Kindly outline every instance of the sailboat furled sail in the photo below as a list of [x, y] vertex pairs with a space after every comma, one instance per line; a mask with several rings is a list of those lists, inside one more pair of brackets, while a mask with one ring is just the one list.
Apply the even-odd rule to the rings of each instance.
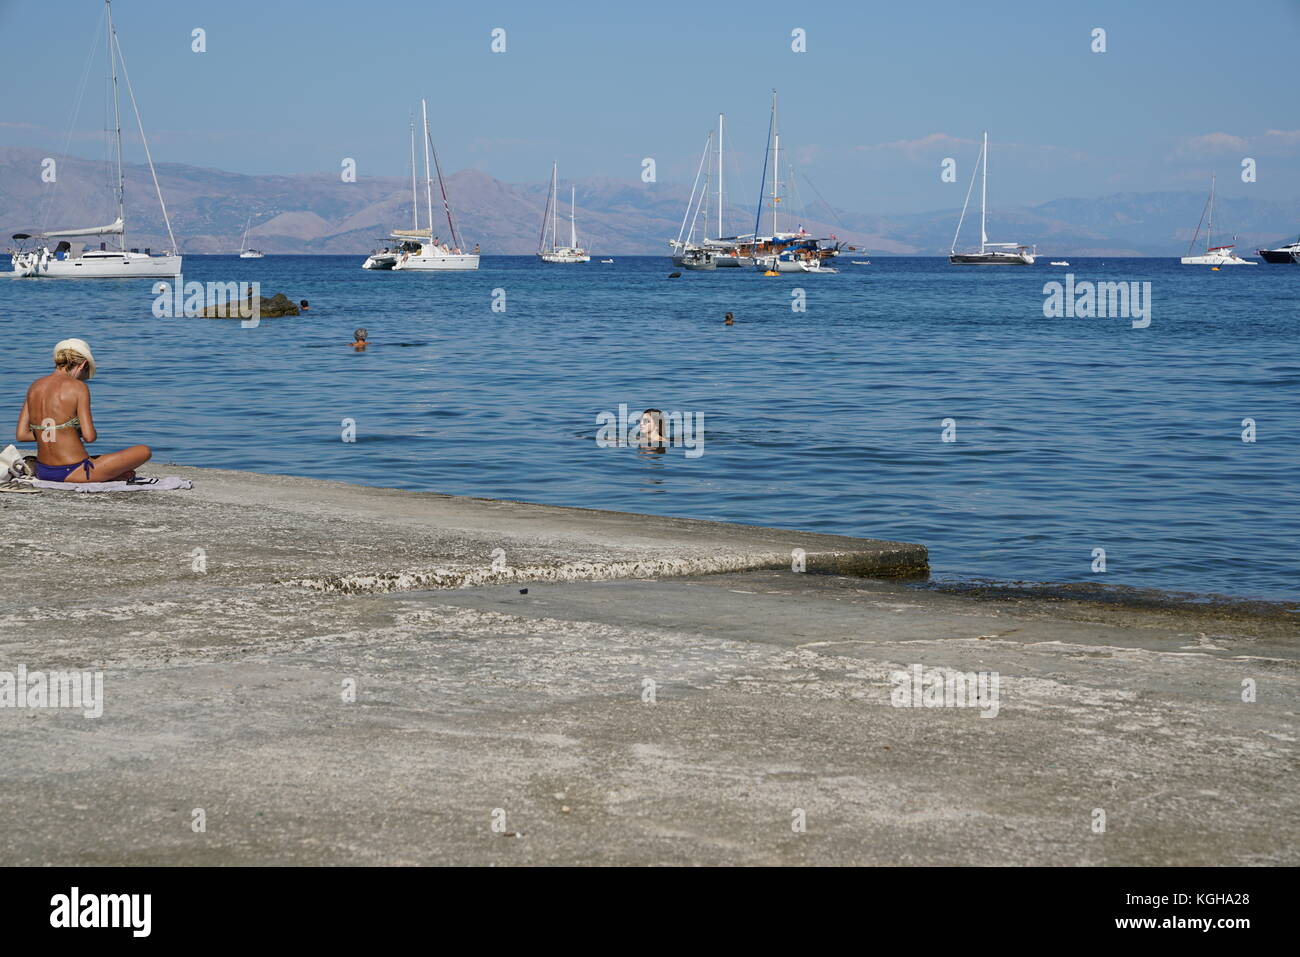
[[[180, 274], [182, 263], [145, 134], [140, 113], [112, 19], [111, 0], [105, 0], [105, 12], [115, 151], [114, 184], [117, 218], [106, 226], [49, 230], [36, 234], [37, 245], [33, 248], [16, 250], [11, 256], [14, 273], [24, 277], [74, 278], [170, 278]], [[123, 171], [119, 84], [119, 68], [130, 99], [170, 243], [170, 250], [160, 255], [153, 255], [151, 250], [128, 249], [125, 241], [126, 225], [125, 183]], [[67, 242], [68, 237], [117, 236], [112, 250], [107, 241], [101, 241], [98, 249], [86, 249], [86, 243]], [[15, 234], [15, 240], [34, 238], [28, 234]]]
[[[1037, 250], [1031, 251], [1030, 247], [1013, 243], [992, 243], [988, 242], [987, 227], [988, 134], [984, 131], [981, 149], [966, 197], [950, 251], [950, 264], [1003, 265], [1034, 265]], [[981, 181], [981, 207], [980, 228], [981, 238], [979, 250], [961, 253], [957, 252], [957, 243], [966, 214], [977, 174]]]

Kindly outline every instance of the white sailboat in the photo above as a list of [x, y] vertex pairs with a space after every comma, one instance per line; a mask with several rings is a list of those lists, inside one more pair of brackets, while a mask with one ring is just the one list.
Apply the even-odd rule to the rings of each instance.
[[258, 250], [247, 247], [248, 234], [251, 223], [251, 212], [248, 218], [243, 236], [239, 258], [244, 259], [257, 259], [264, 258], [265, 254]]
[[[1036, 256], [1036, 247], [1032, 252], [1030, 247], [1013, 243], [992, 243], [988, 241], [986, 227], [987, 209], [988, 145], [988, 136], [985, 130], [980, 154], [971, 181], [950, 251], [950, 264], [1003, 265], [1034, 265]], [[981, 242], [978, 252], [957, 253], [956, 246], [970, 201], [976, 172], [981, 173]]]
[[[1181, 258], [1181, 264], [1220, 266], [1227, 265], [1256, 265], [1254, 261], [1244, 259], [1234, 252], [1235, 244], [1211, 246], [1211, 237], [1213, 226], [1216, 175], [1212, 172], [1211, 188], [1207, 206], [1209, 217], [1206, 233], [1206, 252], [1202, 255], [1189, 255]], [[1199, 235], [1200, 223], [1189, 245], [1189, 254]], [[1204, 209], [1202, 219], [1206, 216]]]
[[426, 170], [426, 202], [429, 224], [428, 230], [395, 230], [392, 235], [417, 247], [412, 251], [408, 250], [400, 252], [391, 268], [395, 270], [449, 270], [456, 271], [477, 270], [479, 266], [478, 246], [469, 254], [462, 250], [435, 150], [433, 150], [433, 162], [437, 170], [438, 180], [449, 227], [450, 242], [444, 242], [432, 235], [433, 210], [432, 201], [432, 174], [430, 164], [431, 140], [428, 127], [427, 102], [421, 99], [424, 136], [424, 158]]
[[[118, 216], [112, 223], [103, 226], [14, 234], [15, 241], [37, 240], [31, 249], [20, 248], [10, 256], [14, 272], [21, 277], [76, 278], [170, 278], [181, 274], [182, 263], [145, 135], [141, 117], [112, 20], [111, 0], [105, 0], [107, 44], [113, 105], [116, 157], [114, 181]], [[170, 241], [170, 251], [154, 256], [151, 249], [127, 248], [125, 239], [126, 219], [118, 75], [119, 63], [132, 105]], [[111, 236], [116, 248], [108, 249], [109, 240], [100, 240], [98, 249], [87, 249], [84, 241], [70, 242], [74, 237]]]
[[558, 163], [553, 163], [552, 187], [543, 219], [542, 234], [539, 243], [538, 257], [544, 262], [561, 264], [586, 263], [590, 261], [590, 256], [585, 249], [578, 246], [576, 238], [576, 187], [571, 187], [570, 222], [571, 227], [570, 245], [563, 247], [557, 245], [558, 210], [557, 193], [558, 184], [557, 175]]

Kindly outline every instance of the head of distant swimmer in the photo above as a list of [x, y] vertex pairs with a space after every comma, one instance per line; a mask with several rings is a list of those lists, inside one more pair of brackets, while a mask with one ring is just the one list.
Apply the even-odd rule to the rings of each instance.
[[56, 369], [70, 375], [74, 378], [84, 380], [89, 377], [89, 358], [75, 350], [66, 348], [56, 351], [54, 358], [54, 364]]
[[366, 341], [368, 334], [366, 328], [357, 328], [354, 333], [355, 339], [356, 341], [361, 342]]
[[307, 310], [309, 307], [309, 302], [306, 300], [301, 300], [299, 304], [302, 310]]

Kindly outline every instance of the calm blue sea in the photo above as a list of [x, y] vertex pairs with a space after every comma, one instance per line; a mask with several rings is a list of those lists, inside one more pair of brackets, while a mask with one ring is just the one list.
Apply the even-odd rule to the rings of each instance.
[[[91, 342], [101, 370], [92, 387], [102, 449], [144, 441], [161, 461], [323, 477], [367, 484], [779, 526], [920, 542], [929, 546], [936, 577], [1032, 581], [1087, 581], [1277, 599], [1300, 596], [1300, 267], [1262, 265], [1211, 270], [1151, 259], [1074, 259], [1071, 269], [951, 267], [943, 260], [880, 258], [832, 276], [767, 278], [747, 269], [669, 277], [667, 258], [617, 257], [613, 265], [545, 266], [528, 257], [485, 257], [477, 274], [369, 273], [358, 268], [362, 257], [186, 257], [187, 280], [260, 280], [263, 292], [311, 300], [310, 313], [244, 330], [236, 320], [155, 319], [150, 282], [0, 280], [0, 388], [15, 419], [28, 381], [49, 370], [52, 343], [74, 334]], [[622, 405], [704, 415], [704, 455], [650, 455], [597, 445], [597, 417]], [[1135, 330], [1127, 319], [1044, 319], [1044, 283], [1070, 272], [1079, 280], [1151, 282], [1151, 326]], [[367, 326], [373, 346], [361, 355], [347, 347], [354, 327]], [[356, 443], [341, 441], [343, 419], [356, 422]], [[494, 289], [505, 290], [505, 312], [491, 311]], [[1257, 441], [1241, 441], [1246, 418], [1254, 419]], [[1105, 549], [1106, 572], [1091, 571], [1097, 548]], [[945, 418], [955, 422], [955, 442], [941, 441]], [[797, 288], [806, 294], [806, 312], [791, 310]]]

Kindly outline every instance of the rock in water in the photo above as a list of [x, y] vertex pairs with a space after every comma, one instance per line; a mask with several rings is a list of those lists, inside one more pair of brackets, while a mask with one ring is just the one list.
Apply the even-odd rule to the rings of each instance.
[[[272, 297], [259, 297], [257, 307], [259, 317], [264, 319], [300, 315], [299, 307], [282, 293], [278, 293]], [[240, 309], [241, 304], [245, 307], [243, 311], [248, 312], [247, 304], [251, 304], [252, 298], [251, 294], [247, 303], [229, 302], [207, 307], [202, 311], [201, 316], [209, 318], [245, 318]]]

